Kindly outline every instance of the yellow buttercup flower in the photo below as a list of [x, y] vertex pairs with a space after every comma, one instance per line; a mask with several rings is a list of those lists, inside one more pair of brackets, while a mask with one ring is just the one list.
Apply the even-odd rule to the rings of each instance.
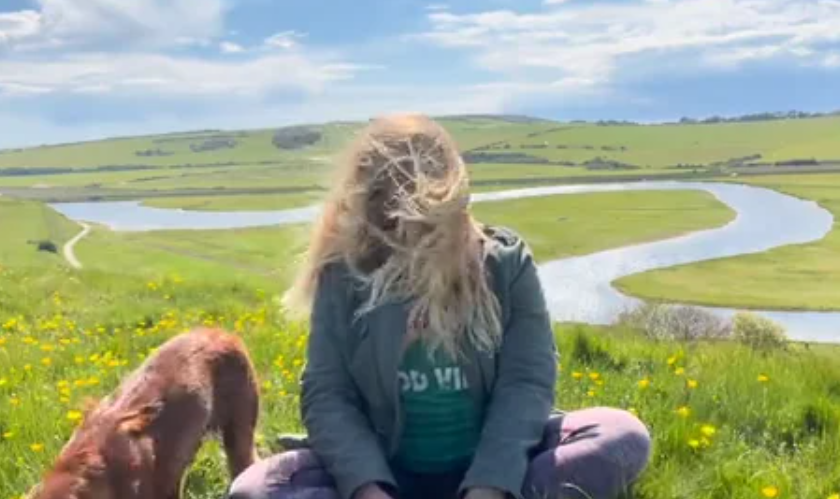
[[700, 447], [700, 442], [696, 439], [690, 439], [688, 442], [688, 444], [691, 448], [696, 449]]
[[778, 496], [779, 494], [779, 490], [777, 487], [773, 486], [767, 486], [761, 489], [761, 491], [762, 495], [767, 498], [774, 498]]
[[669, 366], [675, 364], [677, 360], [676, 356], [672, 356], [667, 359], [667, 363]]
[[697, 381], [692, 379], [688, 379], [686, 382], [687, 388], [692, 389], [696, 389], [698, 385], [698, 383]]
[[575, 371], [575, 372], [572, 373], [572, 377], [577, 380], [581, 379], [583, 377], [583, 373]]
[[74, 410], [69, 410], [66, 416], [69, 421], [76, 422], [81, 420], [83, 416], [83, 415], [80, 411]]
[[832, 493], [834, 494], [829, 495], [827, 499], [840, 499], [840, 493]]
[[42, 452], [44, 449], [44, 445], [40, 443], [34, 443], [30, 445], [30, 449], [34, 452]]
[[706, 437], [711, 437], [715, 435], [717, 430], [714, 426], [710, 425], [704, 425], [701, 427], [701, 431]]
[[690, 414], [690, 408], [686, 406], [680, 406], [676, 411], [676, 412], [680, 417], [687, 418]]
[[595, 380], [599, 379], [600, 375], [598, 372], [592, 372], [589, 374], [589, 378], [594, 381]]
[[647, 389], [650, 385], [651, 381], [647, 378], [645, 378], [637, 382], [640, 389]]
[[587, 392], [587, 396], [590, 397], [594, 397], [596, 396], [596, 392], [594, 390], [590, 390]]
[[2, 434], [3, 439], [8, 440], [14, 437], [15, 433], [11, 431], [7, 431]]
[[765, 383], [769, 381], [770, 380], [769, 376], [768, 376], [764, 374], [759, 374], [757, 378], [757, 381], [761, 383]]
[[683, 367], [679, 367], [674, 370], [675, 375], [680, 376], [684, 374], [685, 373], [685, 369]]

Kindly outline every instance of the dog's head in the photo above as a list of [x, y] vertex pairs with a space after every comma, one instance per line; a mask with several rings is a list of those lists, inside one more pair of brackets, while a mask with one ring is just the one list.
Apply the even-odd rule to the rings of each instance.
[[29, 499], [153, 499], [152, 466], [152, 440], [145, 432], [159, 409], [158, 405], [122, 414], [115, 414], [104, 411], [89, 414], [60, 455], [40, 485], [30, 493]]

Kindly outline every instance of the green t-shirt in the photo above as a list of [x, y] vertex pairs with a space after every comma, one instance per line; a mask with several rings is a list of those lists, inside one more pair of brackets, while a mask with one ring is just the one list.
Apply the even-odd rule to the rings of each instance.
[[438, 351], [432, 358], [423, 344], [417, 340], [405, 352], [398, 374], [404, 419], [403, 432], [397, 451], [396, 460], [399, 465], [412, 472], [431, 473], [451, 471], [469, 464], [477, 447], [481, 431], [483, 414], [470, 395], [468, 383], [463, 370], [458, 363], [443, 351]]

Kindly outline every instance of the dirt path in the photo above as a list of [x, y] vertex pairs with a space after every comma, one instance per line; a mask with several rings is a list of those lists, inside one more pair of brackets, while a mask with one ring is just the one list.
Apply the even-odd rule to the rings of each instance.
[[82, 222], [78, 223], [82, 227], [82, 231], [66, 243], [63, 248], [63, 253], [64, 257], [70, 266], [77, 269], [81, 269], [82, 265], [77, 258], [74, 251], [75, 245], [81, 240], [89, 234], [91, 230], [91, 226]]

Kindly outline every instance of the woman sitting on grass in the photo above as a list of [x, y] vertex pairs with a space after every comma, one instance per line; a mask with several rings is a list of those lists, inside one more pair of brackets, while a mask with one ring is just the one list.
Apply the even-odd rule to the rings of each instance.
[[627, 412], [604, 408], [552, 415], [557, 368], [556, 347], [536, 268], [526, 244], [510, 230], [482, 226], [470, 216], [467, 171], [451, 137], [437, 123], [420, 116], [399, 116], [375, 120], [352, 148], [339, 181], [324, 208], [309, 250], [308, 263], [287, 299], [312, 311], [308, 355], [302, 381], [302, 415], [309, 437], [297, 448], [255, 464], [232, 484], [231, 499], [376, 499], [615, 498], [625, 491], [647, 464], [651, 440], [644, 425]]

